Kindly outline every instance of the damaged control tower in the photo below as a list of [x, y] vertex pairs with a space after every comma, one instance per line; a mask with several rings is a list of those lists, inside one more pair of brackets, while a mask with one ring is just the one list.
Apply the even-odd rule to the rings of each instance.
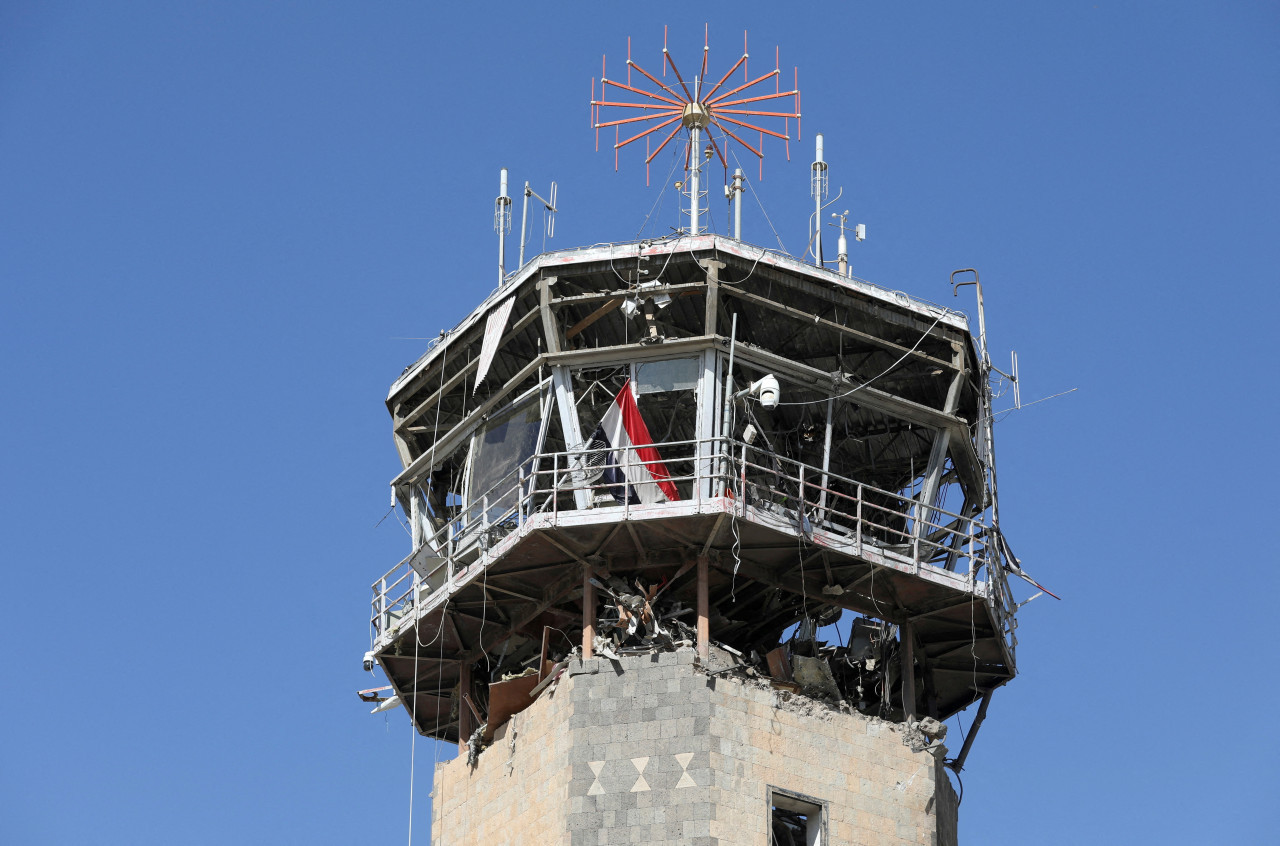
[[[865, 283], [817, 262], [809, 263], [701, 229], [698, 216], [701, 137], [713, 140], [720, 94], [695, 78], [675, 114], [693, 152], [684, 189], [689, 227], [668, 238], [544, 253], [505, 277], [496, 291], [396, 380], [387, 399], [403, 469], [391, 485], [412, 526], [412, 552], [373, 584], [371, 654], [420, 733], [459, 745], [459, 756], [434, 772], [432, 840], [444, 844], [702, 844], [955, 843], [957, 802], [943, 767], [961, 768], [970, 744], [949, 758], [940, 721], [980, 700], [979, 721], [993, 690], [1015, 676], [1014, 607], [1005, 575], [1017, 569], [996, 519], [989, 359], [962, 314]], [[839, 619], [836, 643], [817, 637]], [[662, 99], [682, 90], [659, 82]]]

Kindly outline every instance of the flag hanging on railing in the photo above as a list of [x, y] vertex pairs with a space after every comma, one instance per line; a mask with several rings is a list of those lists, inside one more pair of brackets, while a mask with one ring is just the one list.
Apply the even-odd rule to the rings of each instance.
[[635, 400], [628, 379], [602, 418], [588, 445], [589, 450], [613, 450], [609, 452], [592, 453], [589, 464], [607, 466], [600, 479], [611, 486], [610, 491], [619, 502], [651, 504], [679, 500], [678, 492], [658, 451], [655, 447]]

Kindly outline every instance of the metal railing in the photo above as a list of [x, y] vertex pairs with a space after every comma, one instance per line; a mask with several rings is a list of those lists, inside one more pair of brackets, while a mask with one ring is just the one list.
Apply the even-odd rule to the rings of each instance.
[[[967, 517], [809, 465], [736, 440], [717, 438], [654, 443], [662, 461], [643, 461], [633, 452], [627, 461], [615, 462], [612, 448], [534, 454], [465, 506], [451, 508], [442, 526], [409, 555], [374, 582], [370, 621], [375, 638], [390, 630], [420, 602], [444, 588], [510, 534], [523, 531], [536, 516], [539, 528], [555, 527], [564, 515], [585, 513], [575, 507], [575, 492], [587, 491], [588, 511], [623, 521], [633, 514], [672, 507], [669, 501], [645, 505], [633, 497], [635, 468], [652, 466], [651, 475], [660, 476], [662, 463], [682, 503], [731, 496], [737, 517], [760, 520], [812, 540], [815, 532], [824, 533], [824, 542], [843, 547], [857, 557], [875, 556], [919, 573], [922, 564], [967, 575], [971, 590], [982, 568], [987, 567], [987, 598], [1012, 651], [1015, 603], [1010, 594], [988, 524], [976, 517]], [[627, 483], [606, 479], [609, 470], [618, 470]]]

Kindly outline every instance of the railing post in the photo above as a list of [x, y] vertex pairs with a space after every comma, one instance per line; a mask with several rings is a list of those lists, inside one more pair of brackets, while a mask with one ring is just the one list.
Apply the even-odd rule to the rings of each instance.
[[518, 486], [517, 509], [517, 526], [522, 528], [524, 521], [525, 497], [525, 471], [522, 464], [518, 469]]
[[801, 463], [798, 470], [799, 492], [799, 506], [800, 510], [797, 516], [799, 518], [804, 514], [807, 504], [805, 494], [805, 465]]
[[973, 521], [971, 520], [969, 526], [969, 530], [967, 538], [968, 575], [971, 581], [976, 577], [976, 569], [974, 557], [974, 530]]
[[856, 533], [857, 555], [862, 558], [863, 552], [863, 517], [862, 513], [863, 497], [863, 483], [858, 483], [856, 491], [856, 521], [855, 525]]
[[378, 606], [378, 627], [380, 633], [386, 630], [387, 624], [387, 593], [386, 576], [384, 575], [379, 581], [380, 586]]
[[912, 556], [914, 573], [918, 575], [920, 571], [920, 534], [924, 529], [920, 522], [920, 517], [922, 508], [917, 505], [915, 522], [912, 541], [913, 552]]
[[695, 500], [701, 505], [702, 500], [701, 491], [703, 452], [703, 448], [704, 440], [700, 438], [695, 441], [694, 455], [695, 476], [693, 488], [695, 492]]

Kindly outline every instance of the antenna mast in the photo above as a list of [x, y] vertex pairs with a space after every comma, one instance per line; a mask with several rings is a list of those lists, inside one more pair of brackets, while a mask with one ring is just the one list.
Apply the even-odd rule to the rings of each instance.
[[813, 253], [816, 266], [823, 267], [821, 220], [822, 205], [829, 192], [827, 166], [823, 154], [823, 135], [820, 133], [815, 136], [816, 153], [815, 160], [811, 166], [811, 195], [815, 202], [815, 211], [813, 217], [813, 231], [810, 236], [813, 242]]
[[510, 231], [512, 223], [510, 206], [512, 201], [507, 192], [508, 180], [508, 172], [506, 168], [502, 168], [500, 172], [500, 192], [495, 201], [494, 226], [499, 238], [498, 257], [498, 280], [500, 285], [505, 277], [505, 236]]
[[546, 237], [550, 238], [554, 236], [554, 216], [557, 210], [556, 206], [557, 188], [556, 182], [551, 182], [550, 196], [549, 200], [542, 197], [532, 190], [527, 180], [524, 187], [524, 196], [522, 208], [522, 221], [518, 267], [523, 267], [526, 242], [526, 234], [527, 230], [526, 221], [528, 212], [529, 198], [533, 197], [542, 202], [546, 211], [549, 215], [546, 221], [544, 230]]
[[741, 196], [744, 190], [744, 178], [741, 168], [735, 168], [731, 185], [725, 188], [726, 197], [731, 199], [733, 203], [733, 210], [734, 222], [733, 237], [737, 240], [741, 240]]
[[[699, 73], [686, 83], [667, 48], [664, 28], [663, 76], [669, 66], [677, 82], [669, 86], [631, 59], [629, 39], [626, 83], [608, 78], [606, 64], [602, 62], [601, 92], [598, 100], [592, 79], [591, 123], [596, 132], [598, 149], [600, 128], [615, 127], [615, 171], [620, 149], [643, 139], [646, 145], [646, 182], [649, 164], [682, 130], [686, 132], [685, 167], [689, 177], [677, 184], [689, 199], [689, 226], [681, 230], [689, 234], [701, 234], [703, 205], [702, 166], [715, 155], [727, 172], [726, 150], [730, 139], [756, 156], [763, 170], [763, 140], [766, 135], [784, 140], [789, 160], [789, 122], [796, 119], [798, 139], [800, 130], [798, 71], [795, 76], [797, 86], [784, 92], [779, 85], [780, 72], [775, 51], [775, 69], [753, 79], [748, 75], [745, 31], [743, 54], [714, 85], [708, 85], [709, 34], [704, 34], [704, 49]], [[787, 98], [791, 98], [791, 111], [767, 111], [757, 108], [763, 103]], [[746, 121], [744, 117], [783, 119], [782, 132]], [[639, 110], [640, 114], [628, 111], [629, 116], [601, 121], [601, 109]], [[621, 140], [621, 126], [638, 123], [641, 131]], [[740, 67], [744, 76], [741, 84], [721, 91]], [[757, 86], [771, 79], [776, 83], [774, 93], [759, 93]], [[653, 134], [671, 128], [654, 150], [649, 151]], [[743, 129], [759, 135], [757, 147], [743, 139]], [[741, 170], [736, 171], [733, 190], [741, 192]], [[735, 238], [740, 234], [740, 224], [735, 222]], [[735, 220], [740, 222], [740, 209], [735, 211]], [[607, 99], [611, 92], [621, 99]], [[631, 77], [633, 68], [641, 78]]]

